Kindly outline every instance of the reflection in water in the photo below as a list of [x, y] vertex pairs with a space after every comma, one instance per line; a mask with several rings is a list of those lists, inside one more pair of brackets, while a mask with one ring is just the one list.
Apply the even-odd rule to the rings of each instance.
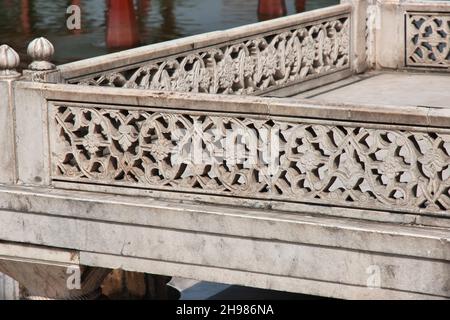
[[261, 21], [277, 18], [283, 16], [287, 14], [286, 3], [285, 5], [285, 0], [259, 0], [258, 9], [258, 19]]
[[21, 0], [21, 14], [20, 19], [23, 33], [26, 35], [28, 35], [29, 34], [31, 30], [30, 21], [30, 15], [29, 0]]
[[177, 30], [176, 22], [176, 18], [174, 12], [174, 0], [160, 0], [160, 13], [163, 20], [161, 26], [161, 40], [164, 41], [172, 39], [178, 37]]
[[148, 18], [148, 13], [150, 12], [151, 8], [151, 0], [139, 0], [138, 3], [138, 11], [137, 13], [139, 25], [139, 29], [141, 30], [144, 28], [146, 19]]
[[[19, 52], [24, 67], [29, 62], [26, 53], [26, 46], [34, 37], [45, 36], [55, 45], [55, 54], [54, 60], [58, 64], [100, 55], [113, 51], [120, 50], [115, 46], [128, 46], [134, 46], [139, 42], [144, 45], [211, 31], [226, 29], [258, 21], [258, 8], [259, 0], [122, 0], [61, 0], [57, 1], [37, 0], [0, 0], [0, 41], [11, 46]], [[284, 2], [286, 14], [293, 14], [299, 11], [305, 11], [336, 4], [340, 0], [305, 0], [264, 0], [260, 1]], [[67, 7], [72, 4], [78, 4], [81, 8], [81, 30], [75, 31], [66, 29]], [[110, 12], [105, 15], [110, 1], [112, 6], [115, 1], [128, 4], [127, 15], [121, 16], [119, 10]], [[129, 29], [124, 37], [115, 32], [124, 32]]]
[[135, 10], [133, 0], [108, 0], [107, 13], [106, 12], [107, 17], [106, 42], [108, 48], [129, 48], [137, 46], [140, 42]]

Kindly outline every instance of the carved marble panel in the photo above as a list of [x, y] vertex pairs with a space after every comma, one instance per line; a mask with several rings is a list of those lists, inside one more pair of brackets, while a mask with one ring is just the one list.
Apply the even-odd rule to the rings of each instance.
[[450, 14], [438, 13], [406, 13], [406, 62], [407, 66], [443, 67], [448, 68], [450, 65]]
[[349, 67], [350, 33], [350, 18], [348, 14], [334, 18], [330, 18], [324, 21], [294, 26], [292, 28], [232, 41], [226, 43], [153, 60], [147, 61], [139, 65], [106, 72], [98, 75], [70, 82], [82, 85], [107, 86], [129, 88], [167, 90], [186, 92], [195, 92], [229, 94], [255, 94], [296, 83], [308, 79], [332, 73]]
[[427, 213], [444, 213], [450, 210], [450, 130], [442, 129], [430, 131], [426, 128], [402, 127], [346, 122], [321, 121], [296, 118], [271, 117], [265, 120], [246, 114], [230, 115], [189, 111], [164, 111], [148, 108], [142, 109], [88, 105], [79, 106], [66, 103], [58, 103], [50, 107], [52, 180], [150, 189], [262, 199], [271, 199], [307, 203], [318, 203], [337, 206], [371, 208], [393, 211], [409, 211]]

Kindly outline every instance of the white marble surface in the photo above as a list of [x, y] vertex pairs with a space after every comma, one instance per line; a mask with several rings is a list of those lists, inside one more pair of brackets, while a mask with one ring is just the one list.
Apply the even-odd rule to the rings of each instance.
[[[316, 93], [312, 92], [310, 98], [315, 100], [333, 102], [339, 101], [343, 103], [383, 105], [411, 106], [442, 107], [450, 107], [450, 76], [446, 74], [436, 73], [425, 73], [385, 72], [374, 75], [352, 83], [343, 82], [343, 86], [339, 88], [339, 83], [332, 85], [337, 88], [331, 88], [328, 92], [326, 86], [320, 89], [323, 93]], [[307, 92], [300, 95], [303, 97], [308, 96]]]

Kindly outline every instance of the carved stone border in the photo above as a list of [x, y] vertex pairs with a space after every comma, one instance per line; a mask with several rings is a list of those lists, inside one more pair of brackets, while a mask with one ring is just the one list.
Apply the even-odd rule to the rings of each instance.
[[[149, 190], [162, 190], [187, 193], [239, 197], [243, 199], [262, 199], [392, 211], [445, 215], [450, 207], [449, 189], [450, 185], [450, 130], [438, 128], [434, 129], [417, 127], [294, 118], [194, 111], [87, 104], [79, 105], [68, 102], [51, 103], [50, 118], [50, 127], [52, 178], [55, 182], [61, 181], [127, 187]], [[220, 165], [208, 164], [211, 175], [203, 176], [206, 166], [197, 174], [187, 165], [173, 165], [167, 160], [175, 145], [171, 141], [175, 123], [185, 123], [186, 133], [193, 129], [193, 118], [200, 119], [200, 124], [210, 128], [220, 126], [235, 128], [262, 136], [261, 129], [280, 127], [280, 166], [269, 174], [270, 167], [258, 161], [251, 165], [249, 170], [231, 166], [225, 169]], [[167, 177], [182, 170], [186, 178]], [[202, 139], [205, 144], [212, 146], [212, 140]], [[215, 142], [226, 138], [221, 136]], [[262, 179], [254, 179], [255, 174]]]

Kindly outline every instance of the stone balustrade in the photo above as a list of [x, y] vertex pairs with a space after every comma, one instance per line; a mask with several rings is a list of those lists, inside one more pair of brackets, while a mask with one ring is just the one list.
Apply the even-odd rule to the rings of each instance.
[[[5, 128], [0, 138], [0, 224], [8, 227], [0, 228], [0, 269], [22, 282], [34, 297], [77, 298], [95, 295], [109, 268], [186, 277], [343, 298], [449, 298], [450, 240], [448, 235], [450, 203], [450, 108], [444, 107], [329, 102], [288, 97], [304, 91], [338, 83], [371, 69], [448, 71], [448, 3], [347, 0], [340, 5], [253, 25], [157, 44], [59, 66], [52, 65], [53, 45], [42, 37], [31, 42], [28, 51], [32, 62], [22, 74], [16, 71], [20, 61], [12, 48], [0, 45], [0, 127]], [[65, 289], [66, 267], [74, 266], [89, 279], [76, 293]], [[379, 270], [380, 283], [372, 287], [367, 284], [367, 270]], [[52, 274], [58, 281], [40, 290]], [[28, 270], [40, 270], [34, 278]]]
[[[351, 107], [339, 106], [348, 112], [348, 119], [341, 119], [338, 105], [326, 119], [317, 119], [325, 105], [305, 106], [301, 103], [291, 104], [283, 103], [284, 99], [259, 102], [247, 98], [235, 99], [232, 104], [225, 104], [219, 99], [213, 102], [205, 96], [188, 99], [171, 94], [170, 100], [178, 99], [180, 105], [196, 104], [196, 110], [171, 110], [172, 102], [164, 101], [164, 105], [151, 100], [144, 104], [117, 105], [108, 103], [74, 103], [68, 100], [49, 103], [49, 124], [51, 180], [62, 188], [64, 182], [68, 189], [73, 182], [79, 189], [85, 184], [211, 195], [230, 196], [239, 198], [273, 200], [329, 205], [337, 207], [350, 207], [448, 216], [450, 209], [450, 127], [444, 124], [437, 128], [415, 125], [418, 118], [429, 124], [433, 110], [415, 110], [399, 108], [404, 117], [395, 124], [385, 124], [384, 113], [371, 106], [360, 110], [370, 118], [356, 120]], [[450, 112], [441, 112], [441, 123], [450, 116]]]
[[222, 94], [254, 94], [258, 95], [339, 72], [348, 75], [352, 58], [350, 54], [351, 38], [351, 4], [343, 4], [336, 6], [256, 24], [206, 34], [149, 46], [59, 66], [63, 78], [68, 83], [87, 85], [174, 91]]

